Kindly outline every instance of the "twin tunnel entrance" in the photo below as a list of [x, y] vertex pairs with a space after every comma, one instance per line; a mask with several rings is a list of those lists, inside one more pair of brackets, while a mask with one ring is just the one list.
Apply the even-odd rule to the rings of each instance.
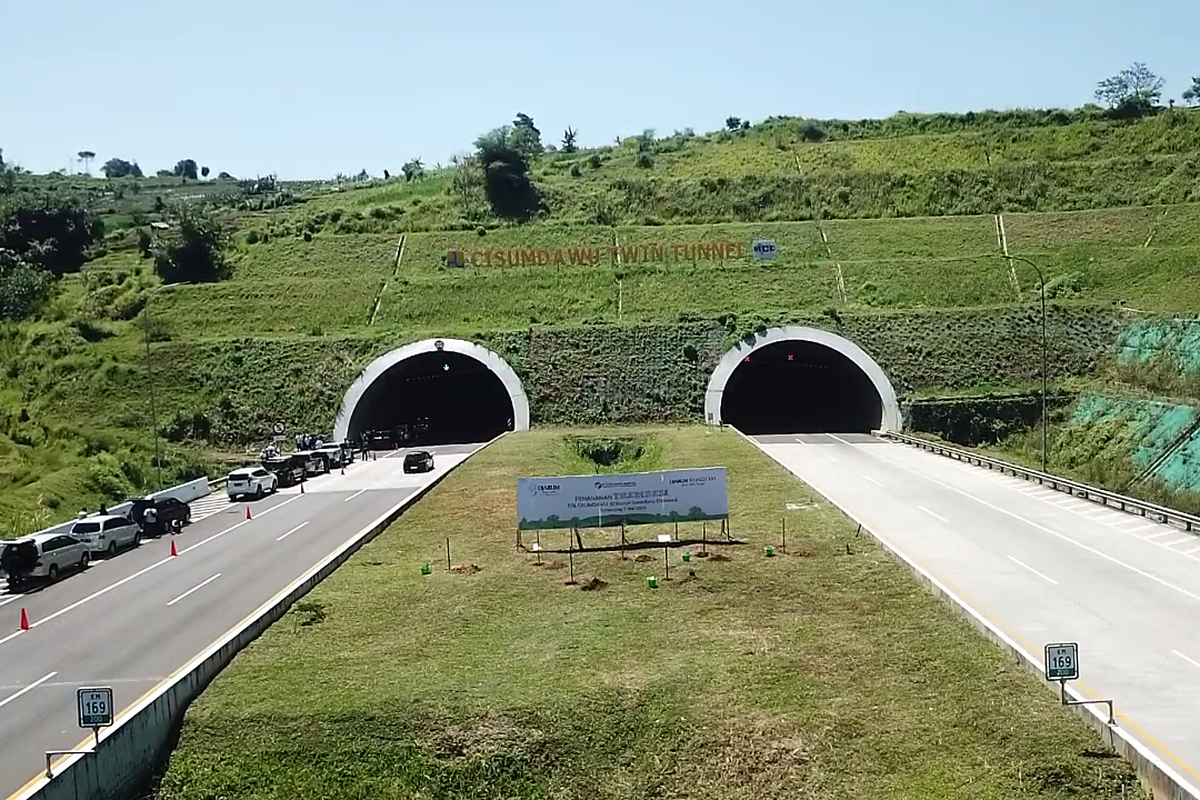
[[[863, 433], [902, 427], [895, 391], [878, 364], [852, 342], [818, 328], [786, 327], [773, 329], [725, 353], [711, 375], [705, 399], [705, 416], [709, 424], [729, 424], [750, 435], [794, 433]], [[335, 426], [334, 436], [358, 441], [367, 433], [411, 431], [412, 441], [425, 445], [488, 441], [505, 431], [529, 429], [531, 411], [519, 378], [502, 358], [485, 348], [460, 340], [427, 340], [397, 349], [373, 361], [348, 390]]]

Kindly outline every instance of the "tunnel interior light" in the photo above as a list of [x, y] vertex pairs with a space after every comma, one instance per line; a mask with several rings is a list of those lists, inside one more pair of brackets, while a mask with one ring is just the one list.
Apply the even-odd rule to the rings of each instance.
[[449, 371], [450, 367], [447, 363], [443, 363], [443, 371]]

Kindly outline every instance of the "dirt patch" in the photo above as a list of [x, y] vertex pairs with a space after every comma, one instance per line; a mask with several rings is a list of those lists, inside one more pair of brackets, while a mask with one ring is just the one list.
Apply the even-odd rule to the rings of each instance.
[[542, 562], [541, 567], [548, 570], [558, 570], [565, 569], [569, 566], [566, 561], [554, 559], [556, 560], [547, 560]]
[[730, 557], [722, 553], [718, 553], [714, 552], [707, 557], [712, 561], [717, 562], [726, 562], [731, 560]]
[[641, 563], [656, 561], [656, 557], [647, 554], [643, 554], [637, 556], [634, 560]]
[[816, 552], [809, 548], [802, 546], [793, 546], [784, 551], [785, 554], [801, 558], [810, 558], [816, 556]]
[[468, 574], [473, 574], [482, 570], [479, 566], [469, 563], [453, 565], [450, 569], [451, 573]]
[[579, 584], [582, 591], [596, 591], [604, 588], [608, 586], [608, 582], [597, 576], [593, 576]]

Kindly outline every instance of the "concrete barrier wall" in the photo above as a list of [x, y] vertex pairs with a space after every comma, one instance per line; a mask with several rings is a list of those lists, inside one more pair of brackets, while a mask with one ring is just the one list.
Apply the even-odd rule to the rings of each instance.
[[[1108, 724], [1107, 707], [1102, 704], [1064, 706], [1100, 735], [1104, 742], [1130, 762], [1135, 768], [1144, 786], [1155, 800], [1200, 800], [1200, 788], [1189, 782], [1120, 727]], [[972, 625], [1021, 664], [1044, 680], [1044, 666], [1039, 656], [1029, 652], [942, 583], [869, 526], [832, 498], [822, 495], [826, 500], [873, 537], [895, 558], [910, 568], [922, 583], [966, 617]], [[743, 438], [785, 469], [786, 465], [751, 438], [737, 431]], [[1071, 686], [1067, 685], [1066, 692], [1070, 700], [1090, 700]], [[1057, 683], [1046, 682], [1046, 686], [1058, 696], [1061, 690]]]
[[[126, 796], [144, 782], [165, 753], [174, 731], [188, 706], [222, 669], [244, 648], [287, 612], [289, 608], [397, 519], [410, 506], [439, 484], [452, 470], [445, 473], [397, 505], [343, 543], [336, 550], [257, 609], [234, 628], [115, 719], [112, 727], [102, 730], [98, 744], [92, 738], [78, 748], [89, 752], [62, 757], [53, 767], [53, 777], [41, 779], [14, 795], [10, 800], [107, 800]], [[504, 437], [504, 433], [484, 445], [477, 453]]]
[[[208, 496], [212, 491], [207, 476], [145, 496], [156, 499], [171, 497], [187, 503]], [[65, 532], [69, 530], [77, 520], [73, 519], [54, 525], [30, 535]], [[127, 501], [107, 508], [111, 514], [126, 514], [132, 509], [132, 501]]]

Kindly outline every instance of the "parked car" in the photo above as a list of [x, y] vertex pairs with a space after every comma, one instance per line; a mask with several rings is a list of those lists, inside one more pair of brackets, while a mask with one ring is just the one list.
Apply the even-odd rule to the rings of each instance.
[[303, 459], [294, 455], [287, 455], [262, 459], [262, 466], [276, 476], [278, 486], [284, 488], [296, 485], [303, 481], [307, 475]]
[[9, 589], [18, 591], [41, 578], [53, 582], [63, 573], [74, 569], [85, 570], [90, 563], [91, 550], [88, 544], [69, 534], [61, 533], [43, 533], [4, 543], [0, 551], [0, 567], [6, 572]]
[[434, 460], [432, 454], [426, 451], [412, 451], [405, 455], [403, 463], [404, 472], [409, 473], [426, 472], [434, 469]]
[[104, 553], [110, 557], [115, 556], [120, 549], [135, 546], [140, 542], [142, 534], [141, 528], [128, 517], [110, 514], [110, 515], [88, 517], [75, 522], [70, 531], [70, 535], [86, 543], [93, 553]]
[[[186, 525], [191, 523], [191, 512], [190, 505], [173, 497], [152, 498], [136, 498], [132, 500], [130, 516], [136, 524], [140, 526], [144, 534], [151, 535], [159, 535], [164, 531], [173, 529], [177, 531]], [[144, 516], [145, 511], [151, 507], [155, 507], [157, 518], [157, 531], [147, 531]]]
[[279, 481], [275, 474], [263, 467], [259, 466], [239, 469], [228, 473], [226, 485], [227, 494], [231, 500], [235, 500], [239, 497], [252, 496], [256, 498], [261, 498], [268, 493], [275, 493], [278, 489]]
[[315, 451], [297, 451], [292, 454], [293, 457], [299, 460], [303, 467], [307, 476], [318, 476], [329, 472], [329, 465], [327, 460], [319, 453]]
[[395, 439], [392, 431], [378, 430], [368, 430], [362, 435], [368, 449], [373, 450], [390, 450], [394, 448]]
[[352, 462], [353, 458], [353, 450], [345, 443], [331, 443], [324, 444], [315, 451], [319, 455], [325, 458], [327, 465], [330, 469], [335, 468], [339, 468]]

